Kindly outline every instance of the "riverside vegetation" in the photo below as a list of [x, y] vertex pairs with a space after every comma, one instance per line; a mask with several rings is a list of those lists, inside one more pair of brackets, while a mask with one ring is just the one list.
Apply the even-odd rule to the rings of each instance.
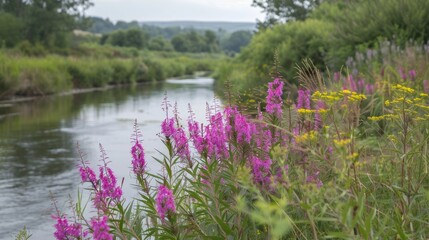
[[[420, 78], [417, 70], [401, 71], [388, 67], [377, 73], [373, 72], [371, 82], [356, 78], [353, 74], [337, 72], [332, 77], [323, 75], [309, 64], [301, 72], [299, 89], [294, 96], [276, 71], [255, 116], [249, 116], [238, 107], [227, 103], [223, 109], [216, 102], [206, 108], [207, 125], [196, 122], [190, 105], [187, 121], [182, 121], [178, 111], [166, 98], [162, 106], [167, 118], [161, 124], [160, 136], [167, 150], [160, 158], [150, 158], [144, 154], [143, 137], [136, 121], [130, 147], [130, 160], [135, 179], [135, 186], [138, 196], [129, 204], [122, 197], [121, 186], [115, 177], [114, 170], [109, 168], [107, 153], [100, 144], [101, 159], [99, 169], [89, 165], [81, 153], [79, 169], [83, 186], [90, 194], [89, 203], [79, 197], [72, 216], [67, 216], [58, 211], [53, 217], [56, 222], [54, 236], [58, 239], [144, 239], [315, 239], [324, 238], [347, 239], [426, 239], [429, 235], [427, 207], [429, 200], [429, 150], [429, 81]], [[162, 165], [163, 172], [151, 172], [145, 167], [150, 161]], [[369, 62], [356, 60], [356, 64]], [[89, 205], [97, 210], [90, 210]]]
[[159, 81], [167, 78], [193, 74], [198, 71], [211, 71], [223, 56], [203, 53], [193, 53], [159, 52], [139, 51], [133, 48], [103, 47], [92, 44], [80, 46], [78, 56], [63, 56], [51, 54], [42, 57], [36, 56], [28, 56], [10, 51], [0, 52], [0, 93], [0, 99], [16, 95], [42, 95], [67, 91], [72, 89], [100, 87], [117, 84], [128, 84]]

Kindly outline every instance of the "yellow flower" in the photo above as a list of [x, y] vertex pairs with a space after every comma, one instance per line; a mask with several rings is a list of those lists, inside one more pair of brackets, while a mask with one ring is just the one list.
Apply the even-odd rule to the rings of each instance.
[[311, 114], [315, 111], [314, 110], [301, 108], [297, 110], [298, 113], [303, 114]]
[[351, 154], [348, 156], [347, 157], [348, 160], [354, 160], [358, 158], [359, 154], [358, 153], [354, 153], [352, 154]]
[[298, 143], [304, 143], [308, 141], [312, 141], [316, 139], [317, 132], [315, 131], [309, 131], [311, 132], [303, 133], [305, 134], [295, 136], [295, 141]]
[[336, 146], [340, 148], [345, 146], [351, 142], [351, 140], [349, 139], [344, 139], [338, 140], [334, 139], [334, 143]]
[[414, 93], [415, 91], [414, 89], [403, 86], [403, 85], [398, 84], [394, 86], [393, 87], [393, 88], [399, 90], [400, 92], [409, 93]]

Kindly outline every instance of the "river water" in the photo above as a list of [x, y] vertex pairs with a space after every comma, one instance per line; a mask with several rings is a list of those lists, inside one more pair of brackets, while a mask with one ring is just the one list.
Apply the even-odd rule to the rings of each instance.
[[47, 97], [34, 100], [9, 104], [0, 103], [0, 239], [13, 239], [17, 232], [25, 226], [34, 239], [53, 239], [53, 221], [50, 216], [54, 213], [51, 194], [56, 198], [58, 208], [63, 212], [70, 214], [68, 201], [76, 199], [80, 181], [77, 168], [78, 158], [76, 143], [80, 144], [80, 150], [86, 154], [86, 158], [94, 168], [99, 162], [99, 143], [103, 145], [111, 162], [109, 166], [113, 169], [119, 179], [124, 179], [123, 189], [126, 200], [132, 199], [135, 191], [132, 186], [135, 182], [131, 173], [130, 139], [133, 132], [133, 124], [136, 118], [143, 135], [143, 141], [148, 167], [152, 171], [159, 171], [159, 167], [150, 160], [150, 156], [157, 156], [157, 150], [163, 150], [163, 146], [157, 134], [160, 132], [160, 125], [166, 114], [160, 108], [166, 92], [172, 106], [176, 100], [179, 112], [185, 121], [188, 116], [188, 103], [192, 105], [198, 121], [204, 121], [206, 103], [212, 103], [214, 98], [213, 79], [207, 78], [197, 78], [195, 79], [172, 79], [158, 84], [115, 88], [107, 90], [63, 96]]

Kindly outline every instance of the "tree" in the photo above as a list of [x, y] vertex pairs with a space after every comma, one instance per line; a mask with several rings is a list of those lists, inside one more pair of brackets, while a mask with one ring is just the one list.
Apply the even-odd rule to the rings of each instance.
[[23, 35], [24, 27], [24, 23], [18, 18], [11, 14], [7, 13], [0, 13], [0, 44], [1, 46], [5, 45], [7, 47], [14, 47], [16, 44], [24, 39], [24, 33]]
[[249, 43], [252, 37], [252, 33], [249, 31], [237, 31], [232, 33], [229, 37], [222, 42], [222, 46], [224, 50], [238, 53], [242, 47], [247, 46]]
[[83, 17], [83, 12], [93, 4], [89, 0], [0, 0], [0, 12], [6, 12], [20, 19], [25, 24], [25, 29], [26, 39], [34, 43], [42, 43], [48, 46], [60, 46], [64, 44], [64, 37], [68, 34], [80, 24]]
[[153, 38], [152, 38], [149, 43], [149, 50], [158, 51], [173, 51], [174, 49], [170, 41], [167, 41], [164, 37], [160, 36], [157, 37]]
[[320, 5], [323, 0], [253, 0], [252, 5], [258, 7], [262, 8], [263, 12], [265, 12], [266, 16], [265, 22], [259, 23], [259, 27], [263, 27], [263, 28], [271, 26], [278, 22], [281, 22], [295, 20], [305, 20], [310, 12], [315, 8]]

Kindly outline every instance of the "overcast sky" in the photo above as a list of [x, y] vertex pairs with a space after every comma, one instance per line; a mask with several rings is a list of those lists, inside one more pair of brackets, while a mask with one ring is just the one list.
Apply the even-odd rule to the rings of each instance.
[[86, 15], [91, 16], [97, 16], [110, 19], [115, 21], [120, 20], [130, 21], [134, 20], [143, 21], [159, 21], [182, 20], [217, 21], [239, 21], [254, 22], [258, 19], [263, 20], [263, 15], [258, 8], [251, 6], [252, 0], [91, 0], [95, 5], [86, 11]]

